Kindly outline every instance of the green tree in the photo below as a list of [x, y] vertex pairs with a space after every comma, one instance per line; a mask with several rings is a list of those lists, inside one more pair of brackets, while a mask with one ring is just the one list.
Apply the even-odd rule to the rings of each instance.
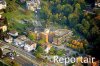
[[66, 24], [67, 18], [67, 17], [62, 15], [62, 16], [59, 17], [62, 19], [58, 20], [61, 22], [59, 24], [63, 25], [62, 26]]
[[55, 55], [56, 51], [54, 47], [52, 47], [49, 52], [50, 55]]
[[76, 30], [81, 33], [82, 33], [82, 31], [84, 28], [82, 24], [77, 24], [76, 26]]
[[37, 37], [35, 33], [33, 32], [29, 32], [28, 34], [28, 38], [33, 41], [35, 41]]
[[7, 4], [6, 12], [7, 10], [7, 12], [16, 11], [18, 6], [16, 3], [16, 0], [6, 0]]
[[75, 5], [75, 11], [73, 11], [77, 14], [80, 14], [81, 12], [81, 7], [79, 3], [78, 3], [76, 4]]
[[73, 12], [73, 7], [69, 4], [67, 4], [61, 7], [63, 7], [63, 12], [65, 16], [67, 16]]
[[69, 23], [71, 27], [75, 27], [75, 26], [78, 22], [79, 16], [75, 13], [73, 13], [68, 16]]
[[49, 9], [48, 5], [44, 4], [41, 10], [40, 9], [40, 14], [41, 18], [43, 18], [45, 20], [50, 18], [50, 16], [52, 16], [51, 10]]
[[65, 52], [64, 50], [59, 50], [57, 51], [56, 52], [58, 56], [63, 56]]
[[87, 31], [90, 27], [90, 26], [89, 22], [85, 19], [83, 19], [82, 22], [82, 24]]
[[38, 43], [39, 44], [41, 45], [46, 43], [45, 38], [44, 40], [43, 38], [39, 40]]
[[42, 57], [41, 53], [40, 53], [37, 51], [36, 50], [34, 54], [36, 58], [41, 58]]
[[43, 53], [44, 51], [43, 47], [39, 46], [38, 45], [37, 50], [39, 53]]
[[35, 57], [38, 58], [42, 58], [42, 54], [44, 53], [44, 49], [40, 46], [38, 46], [36, 51], [34, 53]]
[[57, 12], [60, 13], [61, 13], [64, 7], [60, 4], [58, 4], [57, 7]]
[[91, 32], [92, 35], [95, 35], [100, 34], [99, 29], [100, 28], [95, 25], [96, 26], [92, 27]]

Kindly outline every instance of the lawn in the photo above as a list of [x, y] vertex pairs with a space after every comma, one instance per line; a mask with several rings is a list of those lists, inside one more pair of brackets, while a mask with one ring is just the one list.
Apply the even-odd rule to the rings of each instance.
[[[34, 18], [34, 13], [32, 11], [24, 10], [23, 8], [19, 7], [19, 9], [18, 7], [16, 11], [15, 11], [4, 13], [4, 15], [7, 19], [9, 27], [8, 29], [11, 30], [16, 30], [20, 32], [23, 32], [23, 30], [26, 30], [24, 29], [30, 25], [30, 23], [28, 24], [23, 24], [18, 21], [21, 21], [22, 19], [29, 20], [33, 20]], [[31, 25], [32, 25], [33, 24], [31, 24]]]
[[34, 13], [30, 11], [26, 10], [22, 10], [18, 9], [18, 10], [12, 12], [8, 12], [3, 15], [6, 17], [7, 17], [8, 21], [12, 19], [12, 18], [16, 20], [27, 19], [33, 19], [34, 15]]

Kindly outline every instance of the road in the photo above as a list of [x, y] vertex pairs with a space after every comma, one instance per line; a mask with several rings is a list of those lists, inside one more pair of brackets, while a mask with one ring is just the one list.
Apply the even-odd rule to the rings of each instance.
[[34, 56], [20, 48], [18, 48], [10, 44], [7, 44], [11, 50], [17, 51], [16, 52], [16, 53], [26, 59], [32, 63], [36, 65], [39, 65], [39, 63], [37, 63], [36, 59], [35, 61], [35, 56]]
[[[19, 53], [19, 51], [20, 49], [18, 50], [16, 49], [17, 48], [10, 45], [9, 47], [6, 48], [6, 47], [3, 49], [3, 54], [6, 54], [6, 53], [11, 52], [14, 50], [14, 51], [16, 51], [17, 55], [19, 55], [19, 56], [16, 56], [14, 58], [14, 60], [23, 66], [36, 66], [35, 62], [33, 63], [33, 61], [31, 61], [30, 60], [26, 58], [27, 57], [26, 54], [24, 54], [25, 56], [22, 55], [20, 55], [23, 54], [23, 50], [22, 53]], [[7, 46], [6, 44], [5, 46]], [[33, 58], [32, 60], [34, 60]], [[4, 46], [3, 47], [4, 47]], [[16, 50], [17, 50], [17, 51]], [[26, 56], [26, 57], [25, 56]]]
[[21, 56], [16, 56], [14, 60], [23, 66], [34, 66], [36, 65], [32, 65], [34, 64]]

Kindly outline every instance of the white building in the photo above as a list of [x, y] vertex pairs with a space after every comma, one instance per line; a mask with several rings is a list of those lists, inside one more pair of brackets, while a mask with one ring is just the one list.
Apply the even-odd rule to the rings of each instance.
[[13, 30], [8, 33], [8, 34], [15, 37], [18, 36], [18, 32], [14, 30]]
[[23, 40], [21, 41], [25, 41], [29, 40], [25, 35], [22, 35], [18, 36], [18, 39]]
[[31, 1], [26, 1], [26, 6], [28, 10], [34, 11], [38, 8], [40, 4], [40, 0], [29, 0]]
[[3, 26], [1, 26], [0, 29], [2, 29], [3, 32], [7, 31], [7, 26], [5, 25]]
[[26, 41], [25, 44], [24, 49], [29, 52], [36, 49], [37, 44], [32, 41]]
[[7, 8], [6, 7], [6, 2], [4, 0], [0, 0], [0, 10], [3, 9]]
[[49, 34], [50, 30], [51, 29], [46, 29], [43, 31], [47, 34]]

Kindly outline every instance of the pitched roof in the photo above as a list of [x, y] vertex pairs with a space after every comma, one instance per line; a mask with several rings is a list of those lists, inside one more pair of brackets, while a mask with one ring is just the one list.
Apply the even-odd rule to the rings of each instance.
[[14, 34], [18, 32], [16, 30], [12, 30], [8, 33], [13, 33]]
[[26, 41], [25, 43], [29, 45], [31, 45], [35, 43], [32, 41]]

